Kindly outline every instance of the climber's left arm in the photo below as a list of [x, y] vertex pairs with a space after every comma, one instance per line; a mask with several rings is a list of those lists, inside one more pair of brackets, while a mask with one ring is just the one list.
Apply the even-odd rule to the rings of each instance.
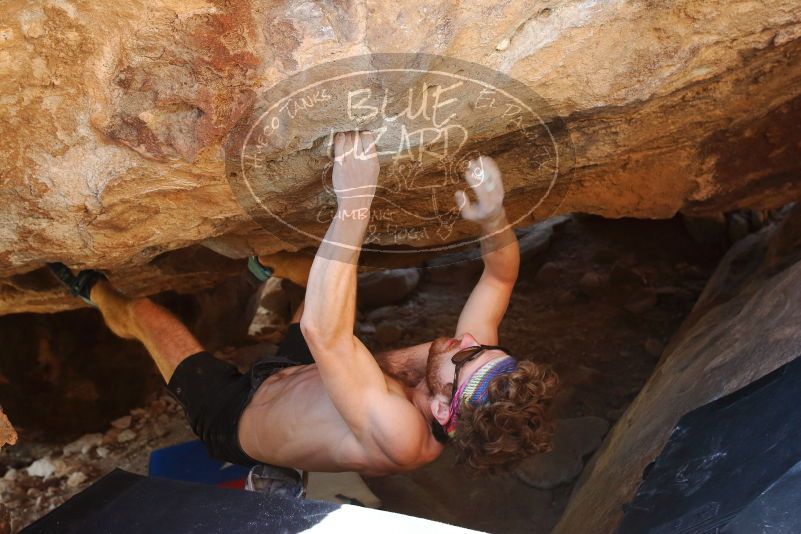
[[517, 239], [507, 219], [503, 205], [504, 190], [499, 169], [491, 158], [483, 157], [471, 162], [464, 177], [476, 195], [478, 203], [471, 203], [463, 191], [457, 192], [456, 199], [464, 218], [480, 224], [482, 232], [481, 246], [484, 269], [478, 283], [471, 293], [459, 317], [455, 337], [468, 333], [482, 344], [498, 344], [498, 327], [506, 311], [519, 271], [520, 257]]

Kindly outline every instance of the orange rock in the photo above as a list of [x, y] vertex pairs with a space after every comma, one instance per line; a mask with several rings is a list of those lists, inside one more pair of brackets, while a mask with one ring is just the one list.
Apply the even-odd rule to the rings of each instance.
[[[122, 290], [136, 296], [165, 290], [192, 291], [217, 283], [245, 265], [232, 260], [318, 246], [317, 240], [279, 223], [265, 228], [247, 218], [227, 181], [224, 150], [238, 126], [254, 125], [259, 115], [258, 96], [275, 84], [322, 62], [372, 52], [436, 53], [470, 61], [511, 76], [543, 98], [564, 119], [575, 149], [575, 169], [554, 202], [519, 223], [523, 225], [553, 213], [585, 212], [611, 217], [667, 218], [679, 211], [700, 215], [740, 208], [773, 209], [799, 196], [801, 92], [801, 5], [795, 0], [752, 2], [574, 2], [543, 9], [531, 2], [480, 0], [476, 3], [378, 0], [369, 10], [358, 4], [308, 4], [291, 11], [281, 4], [241, 0], [213, 3], [152, 0], [145, 11], [128, 2], [0, 2], [0, 313], [47, 312], [84, 306], [68, 296], [40, 267], [56, 259], [72, 266], [104, 269]], [[281, 212], [294, 227], [319, 233], [319, 216], [329, 206], [320, 188], [320, 132], [353, 128], [355, 123], [341, 111], [311, 117], [292, 144], [275, 148], [273, 160], [292, 160], [291, 171], [274, 184]], [[505, 124], [477, 112], [462, 123], [498, 161], [507, 191], [507, 212], [523, 214], [541, 187], [525, 147], [503, 144]], [[384, 234], [375, 237], [382, 246], [416, 247], [443, 230], [439, 223], [410, 218], [400, 210], [393, 224], [404, 231], [397, 243]], [[442, 238], [449, 242], [475, 235], [475, 226], [459, 223]], [[423, 206], [430, 195], [422, 189], [406, 197], [404, 208]], [[375, 216], [393, 217], [387, 204]]]
[[12, 445], [16, 444], [18, 437], [15, 430], [0, 407], [0, 448], [5, 445]]

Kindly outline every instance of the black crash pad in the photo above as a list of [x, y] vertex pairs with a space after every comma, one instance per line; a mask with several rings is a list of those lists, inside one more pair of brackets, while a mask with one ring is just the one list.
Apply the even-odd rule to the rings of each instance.
[[801, 358], [796, 359], [736, 392], [697, 409], [682, 417], [660, 455], [645, 471], [643, 480], [633, 500], [627, 507], [618, 534], [668, 534], [747, 533], [796, 534], [801, 532]]
[[319, 501], [295, 499], [187, 482], [141, 476], [117, 469], [23, 530], [23, 534], [84, 534], [88, 533], [127, 534], [157, 533], [162, 534], [220, 533], [255, 534], [275, 533], [292, 534], [311, 529], [315, 532], [433, 532], [438, 533], [473, 532], [443, 524], [407, 516], [346, 505], [340, 505]]

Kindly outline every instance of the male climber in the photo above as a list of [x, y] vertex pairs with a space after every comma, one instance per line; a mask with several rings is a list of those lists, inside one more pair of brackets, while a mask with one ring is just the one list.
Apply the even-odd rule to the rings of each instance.
[[[311, 471], [354, 471], [371, 476], [411, 470], [435, 460], [449, 440], [455, 444], [461, 461], [480, 471], [498, 471], [527, 456], [547, 450], [550, 433], [544, 414], [558, 379], [547, 367], [513, 357], [497, 344], [497, 328], [507, 308], [520, 263], [517, 241], [506, 221], [500, 172], [490, 158], [483, 157], [471, 162], [465, 177], [477, 197], [475, 204], [461, 191], [456, 198], [464, 217], [481, 225], [484, 271], [461, 312], [453, 337], [437, 338], [431, 342], [374, 355], [354, 336], [358, 260], [380, 171], [373, 136], [368, 132], [348, 132], [335, 135], [333, 182], [339, 208], [310, 267], [304, 305], [297, 311], [275, 358], [257, 363], [249, 374], [241, 375], [232, 365], [213, 358], [172, 314], [147, 298], [131, 299], [119, 293], [96, 271], [83, 271], [75, 277], [60, 263], [51, 267], [74, 293], [99, 307], [109, 328], [123, 338], [140, 340], [154, 359], [170, 390], [184, 407], [192, 427], [215, 458], [241, 464], [267, 464]], [[256, 265], [270, 265], [269, 256]]]

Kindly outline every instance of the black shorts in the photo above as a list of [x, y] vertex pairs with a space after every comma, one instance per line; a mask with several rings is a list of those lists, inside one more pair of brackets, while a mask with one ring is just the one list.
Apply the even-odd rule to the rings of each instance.
[[310, 350], [300, 330], [299, 323], [291, 323], [274, 356], [257, 362], [248, 374], [240, 374], [234, 365], [220, 360], [205, 351], [189, 356], [179, 364], [167, 385], [168, 389], [184, 408], [191, 427], [204, 444], [212, 457], [220, 460], [242, 465], [253, 465], [258, 463], [242, 451], [238, 438], [238, 425], [240, 416], [263, 381], [280, 369], [314, 363]]

